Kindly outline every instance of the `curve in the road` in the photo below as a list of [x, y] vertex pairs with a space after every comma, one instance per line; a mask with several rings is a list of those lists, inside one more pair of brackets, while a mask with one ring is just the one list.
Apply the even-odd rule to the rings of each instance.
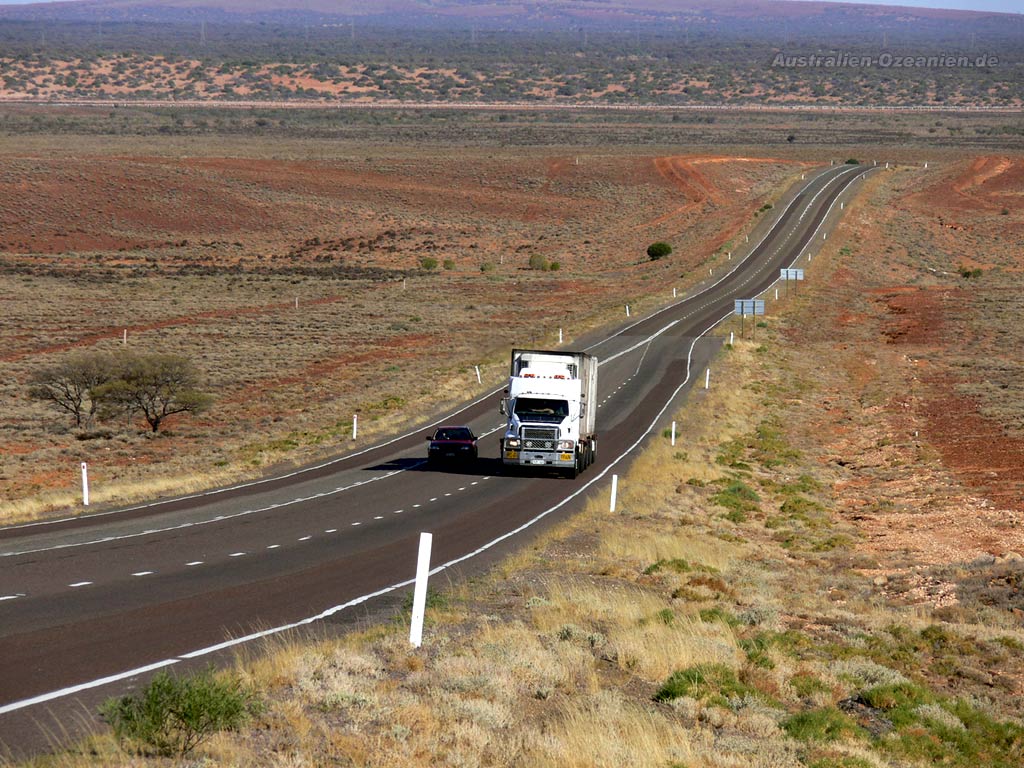
[[[570, 492], [554, 503], [537, 504], [534, 484], [509, 478], [486, 491], [481, 501], [457, 501], [460, 494], [423, 482], [425, 476], [406, 480], [418, 470], [400, 452], [421, 448], [420, 429], [365, 450], [281, 476], [190, 497], [108, 513], [106, 524], [134, 524], [132, 515], [183, 510], [197, 499], [224, 507], [203, 523], [135, 531], [115, 539], [108, 536], [40, 546], [32, 543], [55, 535], [78, 536], [80, 527], [97, 524], [89, 518], [72, 518], [50, 528], [5, 529], [4, 539], [27, 538], [30, 546], [4, 553], [27, 569], [54, 570], [48, 557], [58, 557], [64, 575], [71, 549], [86, 549], [95, 560], [109, 559], [109, 547], [133, 546], [130, 539], [151, 539], [157, 546], [189, 535], [198, 546], [209, 546], [210, 539], [195, 530], [218, 531], [225, 541], [256, 541], [259, 535], [289, 523], [302, 527], [291, 531], [292, 548], [261, 544], [281, 557], [281, 567], [244, 556], [245, 546], [225, 554], [239, 556], [219, 567], [216, 585], [212, 575], [200, 573], [204, 558], [181, 559], [184, 570], [174, 583], [155, 584], [156, 570], [150, 563], [133, 564], [128, 579], [153, 585], [141, 591], [125, 582], [101, 586], [92, 598], [53, 596], [34, 609], [25, 589], [16, 586], [0, 608], [23, 604], [26, 626], [35, 621], [36, 630], [0, 636], [0, 670], [4, 670], [4, 643], [23, 655], [24, 669], [11, 669], [8, 686], [0, 682], [1, 716], [207, 655], [229, 647], [319, 621], [374, 598], [408, 587], [410, 579], [393, 579], [395, 562], [412, 562], [404, 550], [412, 548], [411, 531], [431, 521], [449, 535], [438, 551], [443, 563], [431, 571], [436, 574], [491, 551], [580, 498], [647, 439], [690, 380], [695, 357], [714, 352], [705, 335], [731, 313], [731, 301], [738, 289], [760, 293], [777, 280], [779, 258], [790, 264], [816, 236], [845, 188], [871, 168], [838, 168], [821, 172], [798, 192], [743, 261], [697, 293], [617, 331], [589, 348], [610, 347], [602, 362], [620, 383], [604, 400], [621, 403], [603, 429], [602, 450], [614, 457], [589, 476], [569, 485]], [[46, 685], [61, 678], [52, 671], [33, 679], [34, 665], [45, 664], [42, 646], [95, 649], [98, 644], [82, 645], [83, 632], [103, 633], [130, 619], [148, 625], [150, 661], [143, 661], [146, 647], [133, 650], [142, 663], [70, 685]], [[232, 607], [219, 627], [243, 621], [246, 610], [286, 619], [284, 609], [267, 610], [263, 598], [282, 601], [305, 585], [308, 595], [295, 600], [295, 610], [314, 605], [319, 596], [338, 592], [331, 582], [345, 576], [350, 597], [325, 609], [313, 609], [303, 618], [272, 622], [274, 626], [187, 651], [175, 650], [164, 658], [152, 655], [173, 645], [166, 636], [175, 622], [171, 604], [209, 618], [216, 604]], [[361, 522], [323, 502], [327, 497], [359, 492], [365, 501], [382, 486], [383, 478], [432, 497], [434, 502], [451, 495], [453, 512], [431, 519], [420, 509], [409, 509], [411, 522], [401, 529], [379, 512], [363, 530], [364, 544], [349, 540], [343, 554], [326, 537]], [[383, 461], [384, 473], [313, 494], [285, 495], [261, 509], [223, 513], [240, 495], [280, 493], [296, 482], [309, 484], [360, 461], [365, 465], [351, 471], [381, 470], [364, 462]], [[464, 418], [482, 418], [491, 412], [493, 391], [454, 412]], [[65, 675], [82, 681], [90, 660], [66, 659]], [[283, 508], [286, 502], [309, 511], [302, 520], [281, 513], [268, 528], [267, 515]], [[789, 229], [784, 242], [768, 255], [760, 252], [778, 228]], [[67, 625], [55, 626], [49, 614], [56, 605], [68, 612]], [[67, 587], [83, 595], [95, 585], [84, 577]], [[687, 341], [685, 360], [674, 356], [680, 341]], [[825, 180], [809, 202], [804, 193]], [[300, 542], [312, 554], [309, 558], [295, 550]], [[495, 515], [506, 523], [498, 533], [494, 528]], [[626, 357], [643, 349], [635, 366]], [[638, 374], [644, 366], [651, 371], [646, 380]], [[109, 601], [118, 601], [119, 608], [112, 614]], [[686, 311], [682, 317], [670, 318], [673, 311]], [[798, 242], [791, 248], [785, 246], [795, 235]], [[108, 670], [118, 660], [106, 658]]]

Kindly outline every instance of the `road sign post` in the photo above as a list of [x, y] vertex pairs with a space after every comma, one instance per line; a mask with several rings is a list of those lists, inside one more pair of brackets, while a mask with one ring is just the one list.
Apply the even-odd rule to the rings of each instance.
[[797, 268], [782, 268], [779, 276], [785, 281], [786, 287], [786, 295], [788, 298], [788, 288], [790, 280], [796, 281], [800, 281], [804, 280], [804, 270]]
[[[758, 299], [736, 299], [734, 302], [734, 314], [741, 316], [741, 336], [744, 336], [745, 316], [748, 314], [754, 315], [756, 324], [756, 315], [765, 315], [765, 304], [764, 300]], [[756, 338], [756, 330], [753, 332]]]

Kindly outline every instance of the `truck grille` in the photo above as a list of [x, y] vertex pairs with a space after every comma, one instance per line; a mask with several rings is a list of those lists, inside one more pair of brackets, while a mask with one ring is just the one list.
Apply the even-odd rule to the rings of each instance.
[[524, 450], [532, 450], [551, 451], [555, 450], [558, 436], [558, 428], [551, 428], [522, 427], [522, 444]]

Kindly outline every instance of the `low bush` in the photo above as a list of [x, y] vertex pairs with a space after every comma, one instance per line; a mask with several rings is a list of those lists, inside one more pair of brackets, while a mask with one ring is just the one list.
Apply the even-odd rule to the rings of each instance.
[[666, 702], [686, 696], [721, 706], [728, 706], [729, 700], [741, 698], [747, 694], [756, 695], [756, 690], [741, 682], [733, 670], [722, 664], [701, 664], [673, 673], [666, 681], [653, 697], [655, 701]]
[[665, 242], [660, 241], [649, 244], [646, 252], [648, 256], [653, 262], [669, 255], [672, 253], [672, 249], [671, 245]]
[[159, 672], [139, 694], [110, 699], [101, 707], [100, 714], [111, 726], [119, 743], [133, 745], [139, 752], [152, 752], [162, 756], [184, 756], [216, 732], [238, 729], [257, 708], [254, 700], [237, 679], [218, 679], [211, 670], [189, 677], [174, 677], [166, 672]]
[[799, 741], [828, 742], [835, 741], [844, 737], [861, 735], [863, 731], [849, 717], [839, 710], [833, 707], [815, 709], [793, 715], [782, 722], [781, 727], [789, 736]]

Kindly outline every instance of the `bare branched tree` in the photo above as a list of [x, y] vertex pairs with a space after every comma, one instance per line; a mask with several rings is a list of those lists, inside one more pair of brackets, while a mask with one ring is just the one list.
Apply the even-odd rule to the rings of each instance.
[[202, 412], [212, 404], [212, 397], [198, 390], [198, 373], [189, 360], [176, 355], [154, 354], [137, 355], [130, 354], [119, 358], [116, 376], [93, 391], [93, 396], [105, 409], [126, 411], [130, 413], [141, 412], [154, 433], [158, 432], [165, 418], [174, 414]]
[[75, 427], [92, 428], [98, 404], [93, 395], [94, 390], [108, 383], [113, 378], [116, 366], [113, 356], [103, 353], [85, 352], [72, 355], [63, 361], [38, 372], [32, 377], [30, 393], [33, 397], [48, 402], [58, 409], [72, 415]]

